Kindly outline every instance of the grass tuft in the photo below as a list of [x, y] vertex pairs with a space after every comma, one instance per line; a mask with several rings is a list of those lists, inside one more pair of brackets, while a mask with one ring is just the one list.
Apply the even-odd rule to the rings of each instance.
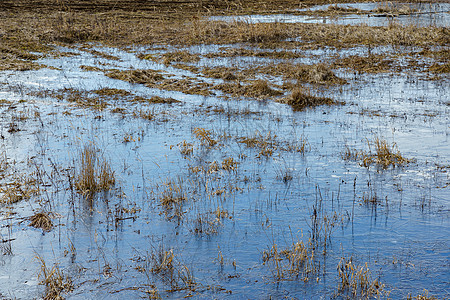
[[338, 104], [338, 102], [330, 98], [326, 97], [319, 97], [312, 94], [311, 90], [306, 88], [302, 87], [294, 89], [289, 97], [277, 100], [278, 102], [290, 105], [294, 111], [300, 111], [305, 109], [322, 105], [331, 105]]
[[112, 170], [108, 161], [106, 161], [99, 153], [100, 150], [91, 144], [87, 144], [80, 153], [79, 156], [80, 163], [77, 178], [76, 176], [75, 187], [80, 193], [89, 198], [92, 198], [96, 192], [109, 190], [115, 185], [115, 174]]
[[41, 265], [40, 270], [38, 277], [41, 285], [45, 285], [45, 294], [43, 298], [45, 300], [59, 300], [65, 298], [60, 294], [65, 293], [73, 292], [74, 287], [71, 279], [67, 275], [66, 277], [56, 263], [52, 268], [48, 268], [42, 256], [36, 256], [36, 258]]
[[43, 229], [45, 231], [50, 231], [53, 227], [54, 226], [49, 213], [43, 212], [39, 212], [30, 217], [29, 220], [32, 222], [28, 225], [30, 226]]

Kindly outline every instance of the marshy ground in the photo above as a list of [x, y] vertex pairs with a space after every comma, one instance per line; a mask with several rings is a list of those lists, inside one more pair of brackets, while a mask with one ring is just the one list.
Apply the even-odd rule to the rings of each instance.
[[449, 297], [450, 221], [449, 31], [450, 5], [444, 2], [372, 3], [305, 1], [57, 1], [0, 1], [0, 297], [6, 299], [115, 299], [132, 298], [327, 299], [445, 299]]

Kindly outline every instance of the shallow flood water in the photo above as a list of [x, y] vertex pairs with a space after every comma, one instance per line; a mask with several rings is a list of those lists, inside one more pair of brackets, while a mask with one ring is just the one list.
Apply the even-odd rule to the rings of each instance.
[[[56, 265], [73, 280], [74, 290], [65, 295], [68, 299], [118, 299], [151, 296], [156, 289], [162, 298], [192, 296], [196, 298], [345, 298], [339, 291], [339, 264], [342, 258], [368, 268], [371, 282], [377, 278], [392, 299], [415, 295], [425, 289], [437, 297], [448, 297], [450, 245], [449, 206], [450, 141], [448, 79], [432, 80], [414, 73], [338, 74], [349, 82], [343, 86], [324, 89], [323, 93], [346, 104], [295, 111], [287, 105], [268, 99], [226, 98], [218, 91], [206, 96], [156, 88], [106, 77], [102, 69], [134, 70], [153, 69], [167, 77], [180, 80], [188, 78], [214, 84], [224, 82], [166, 64], [138, 58], [141, 48], [130, 51], [98, 47], [97, 51], [113, 55], [119, 59], [99, 57], [82, 49], [57, 49], [74, 55], [42, 58], [39, 62], [53, 68], [18, 72], [6, 71], [0, 73], [0, 93], [2, 118], [0, 148], [7, 175], [1, 178], [5, 184], [30, 178], [41, 183], [39, 191], [28, 199], [2, 206], [0, 289], [2, 297], [27, 299], [41, 296], [44, 289], [38, 282], [43, 259], [48, 267]], [[91, 143], [99, 149], [98, 155], [108, 160], [116, 177], [115, 189], [88, 198], [77, 192], [71, 183], [80, 171], [80, 151]], [[377, 137], [396, 144], [402, 155], [411, 161], [405, 166], [382, 168], [376, 165], [365, 167], [361, 162], [343, 159], [347, 148], [370, 152]], [[71, 89], [92, 94], [103, 87], [127, 90], [132, 96], [102, 98], [106, 106], [100, 110], [59, 97]], [[29, 216], [43, 210], [52, 212], [54, 228], [48, 232], [29, 226]], [[214, 45], [188, 49], [204, 56], [191, 66], [214, 67], [225, 63], [219, 59], [209, 58], [203, 54], [220, 51]], [[297, 270], [287, 260], [292, 245], [306, 246], [308, 256]], [[133, 96], [149, 98], [153, 96], [170, 97], [180, 102], [170, 104], [157, 104], [134, 101]], [[224, 62], [238, 66], [255, 63], [243, 57], [231, 57]], [[167, 198], [183, 200], [169, 208], [162, 203]], [[172, 270], [157, 271], [170, 259]], [[151, 113], [151, 118], [143, 118], [141, 112]], [[98, 67], [89, 71], [81, 66]], [[260, 141], [252, 146], [250, 138]]]
[[[317, 23], [343, 25], [357, 25], [364, 24], [370, 26], [387, 26], [391, 24], [398, 24], [406, 26], [431, 26], [446, 27], [450, 26], [450, 7], [449, 3], [423, 4], [401, 4], [396, 3], [392, 4], [368, 3], [348, 3], [336, 5], [321, 5], [306, 9], [300, 9], [298, 13], [307, 12], [310, 14], [286, 14], [264, 15], [230, 16], [215, 16], [210, 19], [220, 21], [233, 21], [253, 23]], [[330, 11], [330, 7], [335, 7], [348, 10], [348, 12], [339, 14], [333, 13], [321, 16], [318, 12]], [[358, 9], [358, 13], [351, 12]], [[376, 11], [381, 7], [381, 12]]]

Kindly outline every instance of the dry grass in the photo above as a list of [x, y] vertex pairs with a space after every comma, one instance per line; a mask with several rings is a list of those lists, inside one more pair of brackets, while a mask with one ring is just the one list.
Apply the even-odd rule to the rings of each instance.
[[99, 152], [101, 151], [92, 144], [88, 144], [80, 151], [79, 158], [79, 165], [77, 169], [77, 174], [75, 182], [75, 187], [80, 193], [89, 198], [92, 198], [97, 192], [111, 190], [115, 183], [115, 174], [108, 163]]
[[166, 216], [170, 219], [177, 217], [177, 218], [181, 218], [183, 214], [183, 203], [189, 199], [185, 190], [183, 179], [179, 177], [175, 180], [167, 179], [158, 187], [159, 191], [158, 199], [161, 205]]
[[190, 156], [193, 154], [194, 149], [194, 145], [191, 143], [186, 142], [186, 140], [184, 140], [177, 145], [181, 154], [185, 157]]
[[282, 95], [282, 92], [271, 88], [268, 82], [264, 80], [259, 79], [254, 81], [247, 85], [243, 85], [239, 82], [235, 82], [219, 84], [214, 86], [214, 89], [218, 90], [235, 97], [249, 97], [253, 98], [262, 99]]
[[73, 284], [70, 278], [63, 273], [56, 263], [52, 268], [48, 268], [44, 260], [41, 256], [36, 256], [36, 258], [40, 264], [40, 272], [38, 276], [41, 285], [45, 285], [45, 294], [43, 298], [45, 300], [61, 300], [65, 298], [61, 294], [71, 292], [74, 288]]
[[136, 83], [143, 84], [148, 87], [172, 91], [177, 91], [189, 94], [194, 94], [206, 96], [211, 95], [210, 88], [212, 85], [205, 82], [194, 79], [186, 78], [180, 79], [172, 78], [166, 79], [161, 75], [159, 71], [151, 70], [129, 70], [125, 71], [119, 70], [110, 70], [105, 73], [105, 75], [111, 78], [126, 81], [132, 83]]
[[302, 240], [294, 243], [289, 247], [280, 251], [275, 243], [268, 249], [264, 251], [262, 255], [263, 265], [267, 264], [271, 267], [276, 280], [289, 280], [300, 277], [305, 282], [309, 280], [311, 276], [317, 272], [317, 267], [315, 264], [315, 252], [314, 248], [304, 244]]
[[379, 55], [372, 54], [365, 56], [353, 55], [346, 57], [338, 59], [333, 63], [333, 68], [344, 68], [359, 71], [357, 72], [374, 73], [387, 72], [392, 70], [394, 67], [394, 61], [391, 59], [386, 59], [386, 55]]
[[373, 279], [367, 263], [363, 266], [358, 266], [353, 263], [351, 257], [349, 260], [342, 258], [339, 263], [337, 268], [340, 281], [338, 289], [338, 294], [342, 296], [346, 295], [352, 298], [363, 299], [369, 299], [382, 296], [384, 292], [384, 285], [379, 283], [378, 279]]
[[[384, 169], [391, 167], [398, 167], [406, 165], [413, 161], [402, 156], [395, 143], [389, 145], [387, 141], [381, 138], [376, 137], [373, 142], [366, 140], [370, 151], [359, 151], [346, 146], [346, 149], [342, 155], [343, 159], [348, 160], [360, 161], [363, 166], [367, 168], [374, 164]], [[372, 150], [373, 147], [374, 153]]]
[[106, 88], [106, 87], [99, 90], [94, 90], [93, 93], [103, 96], [120, 96], [125, 97], [123, 96], [128, 96], [132, 95], [131, 92], [122, 89], [112, 88]]
[[429, 295], [429, 291], [425, 289], [423, 291], [423, 294], [420, 294], [414, 297], [413, 297], [410, 295], [408, 295], [407, 300], [437, 300], [439, 299], [431, 295]]
[[39, 212], [30, 217], [29, 220], [32, 222], [28, 225], [30, 226], [43, 229], [45, 231], [50, 231], [53, 227], [53, 223], [51, 219], [50, 214], [46, 212]]
[[126, 81], [132, 83], [147, 84], [153, 84], [159, 81], [164, 79], [164, 78], [159, 71], [151, 70], [125, 70], [127, 71], [119, 70], [111, 70], [107, 71], [105, 75], [111, 78]]
[[257, 130], [254, 135], [249, 137], [238, 137], [237, 142], [245, 145], [249, 148], [255, 148], [259, 150], [257, 157], [258, 158], [264, 157], [268, 157], [272, 156], [274, 152], [278, 149], [278, 143], [276, 140], [277, 136], [269, 132], [265, 135], [264, 135]]
[[218, 142], [218, 140], [214, 139], [212, 136], [214, 135], [213, 131], [198, 127], [193, 129], [193, 133], [197, 139], [202, 143], [200, 144], [206, 146], [210, 147], [214, 147]]
[[[154, 249], [150, 255], [147, 255], [143, 260], [140, 256], [139, 260], [144, 263], [136, 268], [142, 273], [151, 273], [146, 276], [155, 275], [161, 279], [164, 284], [170, 286], [169, 292], [184, 290], [194, 290], [197, 284], [193, 275], [189, 268], [177, 258], [173, 249], [169, 249], [161, 242], [158, 248]], [[155, 294], [154, 292], [150, 292], [150, 294]], [[156, 292], [155, 296], [159, 296]]]
[[446, 74], [450, 73], [450, 63], [448, 62], [443, 64], [438, 64], [436, 63], [429, 67], [428, 71], [438, 74]]
[[200, 60], [200, 56], [198, 55], [192, 54], [187, 51], [176, 51], [172, 52], [167, 52], [163, 54], [156, 56], [158, 55], [148, 54], [141, 54], [137, 56], [138, 58], [152, 60], [156, 62], [160, 62], [166, 65], [168, 65], [175, 62], [175, 63], [179, 62], [192, 63], [198, 62]]
[[28, 176], [19, 175], [12, 179], [12, 182], [6, 185], [0, 186], [0, 203], [7, 204], [12, 204], [29, 198], [39, 193], [39, 188], [36, 183], [36, 180]]
[[316, 96], [312, 94], [311, 90], [301, 87], [292, 91], [291, 95], [289, 97], [277, 100], [277, 102], [283, 103], [292, 106], [294, 111], [300, 111], [305, 109], [323, 105], [331, 105], [338, 104], [338, 102], [330, 98]]

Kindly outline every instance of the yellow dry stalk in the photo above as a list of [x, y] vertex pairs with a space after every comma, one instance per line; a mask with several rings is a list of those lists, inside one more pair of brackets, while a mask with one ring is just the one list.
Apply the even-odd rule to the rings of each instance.
[[380, 296], [384, 291], [384, 285], [379, 283], [378, 279], [372, 280], [370, 270], [367, 263], [362, 266], [355, 265], [352, 261], [352, 257], [348, 260], [342, 257], [337, 267], [338, 271], [339, 277], [341, 281], [338, 288], [338, 292], [341, 294], [348, 292], [355, 298], [363, 298], [368, 299], [375, 295]]
[[180, 153], [184, 156], [188, 156], [192, 155], [194, 150], [193, 145], [192, 143], [189, 143], [185, 140], [182, 141], [182, 142], [178, 144], [179, 149]]
[[38, 260], [41, 266], [38, 276], [40, 280], [39, 284], [45, 285], [45, 294], [43, 298], [45, 300], [52, 300], [56, 299], [60, 300], [64, 299], [61, 295], [61, 293], [67, 293], [73, 291], [74, 287], [71, 279], [67, 275], [66, 277], [56, 263], [51, 269], [47, 267], [43, 257], [37, 255], [35, 258]]
[[225, 159], [224, 159], [222, 163], [222, 169], [228, 171], [235, 171], [237, 168], [239, 164], [239, 163], [235, 161], [232, 157], [230, 157]]
[[196, 127], [198, 128], [194, 128], [193, 133], [195, 134], [196, 138], [200, 140], [202, 144], [212, 147], [216, 145], [217, 143], [218, 142], [211, 137], [212, 133], [212, 131], [210, 130], [205, 130], [207, 129]]
[[97, 192], [110, 190], [115, 183], [115, 174], [110, 165], [105, 159], [97, 154], [99, 151], [96, 147], [90, 144], [84, 147], [84, 148], [80, 153], [80, 164], [78, 173], [75, 184], [76, 189], [81, 193], [86, 196], [92, 197]]

